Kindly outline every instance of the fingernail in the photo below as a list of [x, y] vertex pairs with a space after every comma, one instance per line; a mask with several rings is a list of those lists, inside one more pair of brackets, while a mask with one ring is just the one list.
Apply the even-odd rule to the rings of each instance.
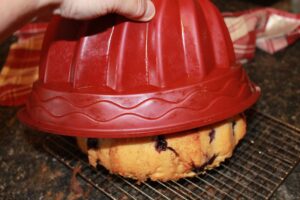
[[141, 20], [144, 21], [148, 21], [152, 19], [154, 17], [155, 13], [155, 7], [151, 0], [147, 0], [147, 8], [144, 16], [143, 16]]
[[58, 8], [54, 10], [53, 13], [55, 15], [60, 15], [61, 14], [61, 10]]

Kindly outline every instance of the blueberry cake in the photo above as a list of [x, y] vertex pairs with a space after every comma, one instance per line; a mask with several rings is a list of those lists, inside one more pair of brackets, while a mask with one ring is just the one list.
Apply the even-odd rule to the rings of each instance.
[[88, 154], [88, 158], [91, 165], [95, 167], [102, 165], [112, 173], [135, 179], [141, 182], [150, 179], [154, 181], [158, 180], [162, 181], [175, 180], [186, 177], [191, 177], [197, 174], [218, 166], [223, 161], [231, 156], [235, 147], [244, 136], [246, 132], [246, 122], [243, 115], [239, 115], [222, 122], [202, 128], [178, 133], [141, 138], [109, 139], [77, 138], [78, 144], [82, 151]]

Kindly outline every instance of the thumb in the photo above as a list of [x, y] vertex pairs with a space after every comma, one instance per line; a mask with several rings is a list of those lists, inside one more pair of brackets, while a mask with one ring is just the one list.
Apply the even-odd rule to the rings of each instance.
[[151, 0], [115, 0], [109, 2], [113, 5], [111, 5], [111, 10], [107, 12], [113, 12], [124, 16], [131, 19], [141, 21], [148, 21], [152, 19], [155, 14], [155, 9], [154, 5]]

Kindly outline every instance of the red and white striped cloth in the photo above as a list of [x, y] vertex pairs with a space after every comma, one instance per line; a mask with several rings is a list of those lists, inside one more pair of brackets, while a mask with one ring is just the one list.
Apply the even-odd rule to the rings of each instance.
[[[254, 58], [256, 47], [271, 54], [283, 49], [297, 40], [300, 36], [300, 15], [292, 14], [282, 11], [269, 8], [267, 9], [259, 9], [233, 13], [224, 13], [224, 18], [232, 39], [237, 59], [240, 62], [245, 62]], [[15, 106], [24, 104], [31, 89], [33, 82], [38, 79], [38, 66], [43, 37], [48, 23], [33, 23], [24, 27], [16, 33], [19, 40], [11, 46], [9, 54], [5, 64], [0, 74], [0, 105], [4, 105]]]
[[293, 14], [279, 10], [269, 8], [265, 9], [259, 9], [246, 11], [242, 12], [232, 13], [223, 13], [224, 19], [230, 33], [234, 46], [235, 53], [237, 58], [240, 62], [245, 62], [253, 58], [255, 54], [255, 49], [258, 48], [262, 50], [271, 54], [283, 49], [289, 45], [293, 43], [300, 38], [300, 15]]
[[11, 45], [9, 53], [5, 63], [0, 73], [0, 105], [9, 106], [13, 106], [22, 105], [26, 101], [27, 97], [31, 90], [33, 82], [38, 79], [38, 67], [40, 55], [44, 33], [47, 25], [46, 22], [42, 24], [30, 24], [19, 30], [16, 34], [19, 38], [17, 42]]

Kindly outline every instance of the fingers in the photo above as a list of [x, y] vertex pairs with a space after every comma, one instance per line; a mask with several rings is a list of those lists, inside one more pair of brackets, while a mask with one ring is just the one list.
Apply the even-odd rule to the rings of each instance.
[[64, 17], [76, 19], [89, 19], [99, 17], [111, 13], [116, 13], [124, 16], [131, 19], [139, 21], [148, 21], [154, 17], [155, 13], [155, 9], [154, 5], [151, 0], [87, 0], [62, 0], [60, 5], [54, 12], [54, 14], [58, 14]]
[[152, 19], [155, 14], [155, 9], [154, 5], [151, 0], [117, 0], [113, 1], [109, 1], [113, 3], [111, 12], [114, 12], [124, 16], [131, 19], [142, 21], [148, 21]]

